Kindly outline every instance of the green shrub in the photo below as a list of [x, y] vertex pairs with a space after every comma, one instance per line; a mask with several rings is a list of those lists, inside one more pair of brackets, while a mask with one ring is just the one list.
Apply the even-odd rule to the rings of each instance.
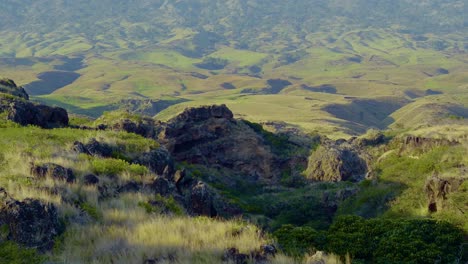
[[105, 159], [95, 158], [91, 162], [93, 172], [99, 175], [117, 175], [125, 171], [126, 171], [132, 174], [139, 175], [143, 175], [148, 173], [148, 169], [144, 166], [136, 164], [130, 164], [125, 160], [109, 158]]
[[101, 213], [100, 213], [96, 207], [88, 203], [85, 202], [80, 204], [80, 208], [85, 212], [91, 217], [96, 220], [100, 220], [102, 217]]
[[296, 258], [300, 258], [307, 253], [311, 252], [312, 250], [322, 248], [324, 243], [324, 234], [313, 229], [309, 227], [296, 227], [292, 225], [283, 225], [281, 228], [274, 232], [274, 236], [277, 238], [278, 242], [285, 253]]
[[383, 219], [376, 219], [366, 220], [360, 217], [354, 216], [342, 216], [337, 218], [328, 231], [326, 249], [344, 258], [348, 253], [352, 258], [369, 260], [373, 263], [434, 263], [438, 261], [442, 263], [453, 263], [458, 256], [459, 248], [463, 241], [463, 232], [457, 228], [445, 222], [438, 222], [427, 219], [399, 219], [395, 220]]
[[35, 249], [27, 249], [23, 248], [12, 242], [2, 242], [0, 245], [0, 263], [17, 264], [39, 264], [45, 262], [46, 258], [38, 253]]

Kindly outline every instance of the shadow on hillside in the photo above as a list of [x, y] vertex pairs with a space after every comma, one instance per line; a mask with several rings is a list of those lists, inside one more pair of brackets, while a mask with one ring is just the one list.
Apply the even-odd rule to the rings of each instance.
[[93, 118], [97, 118], [101, 116], [105, 111], [110, 111], [118, 109], [118, 107], [114, 105], [110, 105], [100, 106], [89, 108], [82, 108], [74, 105], [68, 104], [58, 100], [46, 98], [36, 97], [32, 99], [37, 102], [53, 106], [61, 107], [67, 110], [67, 112], [75, 114], [88, 116]]
[[338, 118], [368, 127], [375, 127], [380, 129], [384, 129], [393, 122], [390, 118], [391, 114], [410, 102], [405, 99], [387, 98], [383, 98], [379, 100], [367, 99], [351, 99], [352, 101], [348, 104], [332, 104], [323, 108], [323, 110]]

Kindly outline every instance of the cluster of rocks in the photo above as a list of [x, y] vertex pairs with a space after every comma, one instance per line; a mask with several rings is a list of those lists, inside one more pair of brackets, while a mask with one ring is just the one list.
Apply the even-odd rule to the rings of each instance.
[[0, 85], [0, 93], [7, 94], [10, 96], [0, 96], [0, 113], [6, 112], [7, 119], [22, 125], [35, 125], [44, 128], [52, 128], [68, 126], [69, 122], [68, 114], [65, 109], [58, 107], [53, 107], [35, 104], [29, 101], [29, 97], [22, 87], [18, 87], [12, 80], [1, 80]]

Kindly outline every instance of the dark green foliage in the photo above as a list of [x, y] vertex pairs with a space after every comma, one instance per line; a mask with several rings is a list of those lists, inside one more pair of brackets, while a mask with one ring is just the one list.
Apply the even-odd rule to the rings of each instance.
[[98, 208], [88, 203], [85, 202], [80, 204], [80, 208], [85, 212], [91, 217], [96, 220], [100, 220], [102, 217], [101, 213], [98, 210]]
[[145, 202], [140, 202], [139, 201], [138, 206], [144, 209], [149, 214], [158, 213], [156, 214], [167, 213], [171, 213], [177, 216], [181, 216], [184, 215], [184, 210], [181, 205], [178, 204], [172, 196], [168, 197], [164, 197], [159, 194], [157, 194], [154, 199], [153, 201]]
[[308, 227], [296, 227], [292, 225], [283, 225], [281, 228], [274, 232], [274, 235], [277, 239], [282, 249], [286, 254], [299, 258], [305, 254], [315, 249], [319, 249], [324, 241], [324, 233], [316, 231], [312, 228]]
[[439, 260], [443, 263], [452, 263], [458, 256], [459, 252], [459, 248], [463, 241], [463, 232], [457, 228], [445, 222], [438, 222], [426, 219], [403, 219], [399, 220], [379, 219], [366, 220], [360, 217], [354, 216], [343, 216], [337, 218], [328, 231], [326, 247], [328, 251], [333, 252], [343, 257], [348, 253], [352, 258], [369, 260], [375, 263], [433, 263]]
[[40, 255], [36, 250], [32, 249], [27, 249], [23, 248], [12, 242], [0, 242], [0, 263], [17, 264], [38, 264], [43, 263], [46, 259], [45, 257]]

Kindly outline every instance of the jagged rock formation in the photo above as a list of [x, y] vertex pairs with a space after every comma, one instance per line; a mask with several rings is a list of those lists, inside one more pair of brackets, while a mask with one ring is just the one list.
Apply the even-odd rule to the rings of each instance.
[[330, 142], [323, 142], [321, 146], [315, 151], [312, 154], [309, 158], [308, 165], [306, 172], [306, 177], [311, 180], [320, 181], [336, 182], [343, 181], [358, 181], [364, 179], [368, 170], [367, 164], [360, 151], [356, 146], [345, 141], [340, 141], [334, 142], [328, 141]]
[[194, 164], [198, 164], [232, 170], [248, 176], [249, 180], [274, 181], [279, 175], [279, 165], [276, 157], [261, 136], [243, 122], [234, 119], [231, 111], [224, 105], [194, 108], [189, 108], [179, 115], [168, 122], [168, 123], [161, 133], [159, 139], [177, 161], [183, 161]]
[[0, 188], [0, 225], [6, 225], [8, 228], [8, 239], [13, 241], [23, 246], [31, 248], [35, 248], [41, 251], [44, 251], [52, 249], [54, 242], [54, 238], [63, 232], [63, 228], [59, 221], [57, 210], [54, 205], [46, 204], [36, 199], [26, 199], [23, 201], [17, 201], [9, 196], [4, 189]]
[[99, 142], [94, 138], [93, 138], [86, 144], [78, 141], [74, 142], [72, 149], [74, 151], [77, 153], [103, 157], [110, 157], [112, 156], [113, 148], [107, 144]]
[[447, 199], [449, 194], [458, 190], [458, 188], [462, 185], [466, 178], [457, 178], [453, 177], [447, 178], [442, 178], [434, 174], [427, 181], [425, 185], [425, 192], [428, 199], [428, 208], [429, 212], [436, 212], [444, 208]]
[[6, 118], [23, 126], [30, 125], [35, 125], [44, 128], [52, 128], [68, 126], [69, 122], [68, 114], [65, 109], [57, 107], [52, 107], [34, 104], [28, 101], [29, 97], [22, 87], [17, 87], [13, 80], [0, 80], [0, 113], [6, 112]]

